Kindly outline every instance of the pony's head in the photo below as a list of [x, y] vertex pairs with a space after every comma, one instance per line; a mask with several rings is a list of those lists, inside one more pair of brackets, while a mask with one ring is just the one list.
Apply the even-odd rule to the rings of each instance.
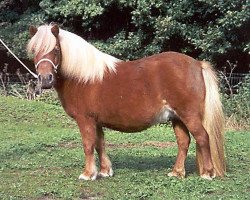
[[[97, 81], [101, 82], [106, 74], [109, 73], [116, 72], [116, 64], [122, 61], [107, 54], [103, 53], [80, 37], [72, 33], [59, 28], [57, 24], [52, 24], [48, 25], [43, 25], [37, 28], [31, 26], [29, 30], [31, 37], [31, 39], [28, 45], [28, 52], [34, 55], [34, 61], [38, 75], [38, 81], [42, 88], [51, 88], [57, 80], [54, 78], [63, 76], [64, 78], [68, 78], [74, 80], [79, 83], [93, 83]], [[57, 66], [60, 65], [58, 71], [61, 72], [56, 75]]]
[[50, 89], [55, 84], [56, 80], [56, 76], [57, 68], [60, 64], [61, 60], [61, 53], [59, 39], [59, 29], [58, 25], [54, 24], [55, 25], [45, 26], [40, 26], [39, 28], [33, 27], [35, 26], [30, 26], [29, 30], [31, 38], [31, 39], [28, 45], [28, 52], [33, 54], [34, 58], [33, 58], [38, 76], [38, 85], [39, 85], [44, 89]]

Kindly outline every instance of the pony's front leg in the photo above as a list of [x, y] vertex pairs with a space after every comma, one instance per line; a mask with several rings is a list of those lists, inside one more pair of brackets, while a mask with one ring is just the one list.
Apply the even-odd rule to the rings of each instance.
[[81, 119], [76, 119], [78, 125], [81, 133], [82, 140], [85, 156], [85, 167], [82, 174], [79, 177], [79, 179], [86, 180], [95, 180], [97, 176], [98, 173], [96, 167], [95, 160], [94, 151], [96, 144], [96, 126], [94, 120], [90, 119], [86, 119], [80, 118]]
[[178, 120], [173, 120], [172, 122], [173, 126], [177, 141], [178, 147], [178, 153], [176, 161], [174, 166], [172, 172], [169, 173], [168, 176], [173, 177], [171, 176], [183, 178], [185, 177], [185, 159], [186, 159], [189, 146], [190, 142], [190, 137], [189, 132], [187, 128], [183, 123], [182, 121]]
[[99, 176], [104, 177], [109, 177], [113, 176], [112, 164], [111, 163], [109, 158], [106, 153], [105, 148], [105, 144], [104, 135], [102, 127], [98, 127], [97, 130], [97, 135], [96, 150], [98, 154], [100, 163], [100, 171]]

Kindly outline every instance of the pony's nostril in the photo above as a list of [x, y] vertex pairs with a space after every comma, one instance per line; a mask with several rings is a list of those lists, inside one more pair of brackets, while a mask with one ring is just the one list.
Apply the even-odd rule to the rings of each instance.
[[49, 82], [51, 83], [53, 80], [53, 74], [50, 74], [48, 78]]
[[38, 75], [38, 82], [42, 82], [42, 80], [41, 75]]

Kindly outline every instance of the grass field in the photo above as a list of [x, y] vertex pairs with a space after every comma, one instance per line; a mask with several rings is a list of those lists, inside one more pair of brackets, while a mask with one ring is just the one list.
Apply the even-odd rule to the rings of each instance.
[[174, 163], [177, 151], [174, 134], [168, 126], [157, 126], [140, 133], [127, 134], [106, 130], [107, 150], [112, 161], [115, 174], [115, 177], [93, 181], [79, 181], [78, 177], [81, 173], [84, 162], [84, 158], [79, 131], [74, 122], [67, 117], [61, 107], [38, 102], [21, 100], [9, 97], [0, 97], [0, 199], [37, 199], [41, 200], [58, 199], [155, 199], [238, 199], [250, 199], [250, 159], [249, 151], [250, 131], [226, 132], [226, 150], [228, 166], [228, 171], [226, 177], [222, 179], [218, 178], [213, 181], [202, 180], [195, 172], [195, 153], [193, 140], [191, 146], [186, 164], [187, 170], [187, 178], [183, 179], [169, 178], [167, 174]]

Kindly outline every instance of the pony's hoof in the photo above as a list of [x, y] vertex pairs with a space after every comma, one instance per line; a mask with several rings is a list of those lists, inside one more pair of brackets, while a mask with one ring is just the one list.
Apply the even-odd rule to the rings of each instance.
[[185, 172], [177, 172], [173, 171], [167, 174], [169, 175], [167, 176], [171, 177], [184, 178], [185, 178]]
[[98, 173], [96, 172], [91, 176], [87, 176], [83, 174], [82, 173], [79, 177], [79, 180], [96, 180], [97, 176]]
[[211, 180], [209, 181], [213, 180], [214, 177], [215, 179], [216, 175], [214, 172], [212, 176], [211, 176], [207, 174], [203, 174], [202, 173], [201, 178], [208, 180]]
[[202, 175], [201, 176], [202, 179], [210, 180], [210, 182], [213, 178], [211, 176], [204, 174]]
[[99, 176], [103, 178], [108, 177], [112, 177], [113, 175], [113, 171], [111, 167], [109, 171], [109, 172], [104, 173], [106, 172], [101, 172], [100, 171]]

